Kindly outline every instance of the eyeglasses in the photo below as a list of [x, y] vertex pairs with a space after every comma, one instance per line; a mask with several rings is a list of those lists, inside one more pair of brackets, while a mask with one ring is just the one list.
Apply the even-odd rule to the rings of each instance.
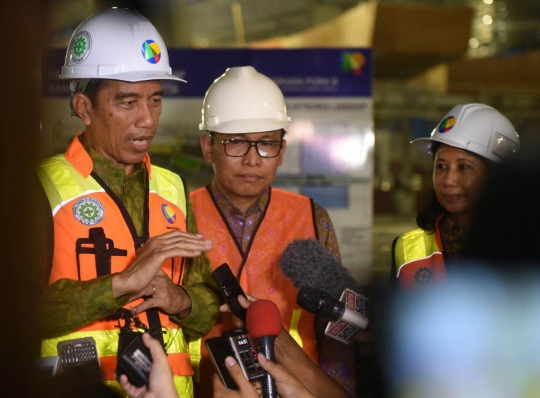
[[248, 154], [252, 146], [254, 146], [259, 156], [265, 158], [274, 158], [278, 156], [281, 150], [283, 141], [268, 141], [270, 140], [253, 141], [237, 139], [220, 140], [210, 134], [211, 139], [215, 139], [223, 145], [226, 155], [232, 157], [243, 157]]

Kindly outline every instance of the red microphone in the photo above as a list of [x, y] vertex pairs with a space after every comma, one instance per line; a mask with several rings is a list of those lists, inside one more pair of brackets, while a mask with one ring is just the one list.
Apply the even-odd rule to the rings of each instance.
[[[281, 318], [278, 307], [273, 301], [260, 299], [254, 302], [248, 307], [246, 315], [246, 327], [253, 338], [257, 338], [260, 352], [268, 359], [274, 361], [274, 344], [275, 338], [281, 333]], [[262, 380], [262, 389], [264, 398], [276, 398], [277, 394], [275, 382], [268, 373]]]

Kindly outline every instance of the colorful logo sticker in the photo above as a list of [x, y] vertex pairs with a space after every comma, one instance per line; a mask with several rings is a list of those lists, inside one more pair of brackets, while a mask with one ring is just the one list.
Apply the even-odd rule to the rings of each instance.
[[76, 64], [79, 64], [86, 60], [90, 53], [92, 41], [89, 32], [85, 31], [81, 31], [72, 39], [71, 56], [72, 61]]
[[168, 205], [166, 204], [162, 204], [162, 211], [166, 219], [170, 224], [174, 224], [176, 220], [176, 214], [174, 210]]
[[83, 198], [76, 202], [73, 208], [73, 214], [76, 219], [83, 224], [88, 226], [95, 225], [102, 221], [104, 216], [104, 210], [103, 206], [100, 202], [93, 198]]
[[142, 48], [141, 50], [142, 54], [146, 61], [150, 63], [155, 64], [159, 63], [161, 56], [161, 50], [159, 46], [155, 41], [151, 40], [147, 40], [142, 44]]
[[342, 71], [346, 73], [351, 71], [356, 76], [360, 76], [362, 72], [362, 69], [366, 62], [364, 55], [360, 52], [343, 52], [341, 58], [341, 65]]
[[456, 122], [456, 121], [455, 117], [451, 116], [450, 116], [446, 118], [440, 123], [438, 130], [439, 133], [445, 133], [452, 129], [454, 126]]

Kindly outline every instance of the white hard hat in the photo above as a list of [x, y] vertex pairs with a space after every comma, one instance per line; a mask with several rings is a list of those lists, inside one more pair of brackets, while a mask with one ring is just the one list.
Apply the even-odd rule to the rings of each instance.
[[112, 8], [100, 12], [89, 17], [79, 25], [72, 36], [66, 54], [65, 63], [58, 78], [75, 80], [88, 79], [108, 79], [135, 82], [151, 80], [173, 80], [185, 82], [184, 80], [172, 74], [167, 49], [162, 38], [151, 22], [137, 12], [124, 9]]
[[228, 134], [238, 134], [271, 131], [285, 128], [291, 121], [287, 114], [284, 97], [276, 83], [250, 66], [228, 68], [222, 76], [215, 80], [208, 90], [203, 101], [202, 114], [202, 122], [198, 129]]
[[433, 155], [432, 144], [436, 142], [465, 150], [497, 163], [504, 161], [519, 150], [520, 143], [519, 136], [511, 122], [497, 110], [487, 105], [478, 103], [458, 105], [445, 115], [433, 131], [430, 138], [422, 138], [414, 140], [410, 143], [427, 153]]

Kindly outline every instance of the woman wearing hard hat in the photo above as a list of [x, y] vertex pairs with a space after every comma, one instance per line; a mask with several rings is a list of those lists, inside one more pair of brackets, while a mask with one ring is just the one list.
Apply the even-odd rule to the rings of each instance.
[[420, 228], [406, 233], [395, 239], [393, 245], [393, 255], [392, 278], [401, 287], [419, 287], [445, 280], [448, 266], [462, 255], [465, 239], [484, 186], [488, 179], [492, 168], [506, 160], [519, 150], [519, 137], [514, 127], [506, 117], [492, 107], [483, 104], [474, 103], [456, 106], [444, 117], [433, 131], [430, 138], [421, 138], [410, 142], [424, 152], [433, 156], [434, 160], [433, 181], [434, 191], [428, 206], [419, 212], [416, 221]]

